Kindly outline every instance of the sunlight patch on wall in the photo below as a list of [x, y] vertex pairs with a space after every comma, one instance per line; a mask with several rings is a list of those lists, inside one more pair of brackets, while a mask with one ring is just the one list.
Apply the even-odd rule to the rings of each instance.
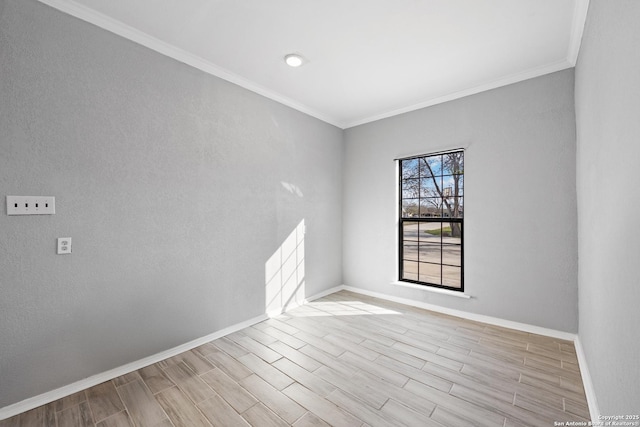
[[304, 242], [305, 224], [303, 219], [273, 254], [265, 264], [265, 290], [266, 294], [265, 307], [265, 312], [270, 315], [279, 314], [287, 308], [303, 304], [305, 300], [305, 289]]
[[294, 184], [289, 183], [282, 181], [281, 184], [287, 191], [298, 196], [302, 198], [304, 196], [300, 188]]

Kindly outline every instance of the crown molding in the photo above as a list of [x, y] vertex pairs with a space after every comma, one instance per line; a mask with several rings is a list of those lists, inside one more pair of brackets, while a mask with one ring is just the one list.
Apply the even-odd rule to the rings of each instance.
[[344, 124], [345, 129], [409, 112], [432, 106], [501, 87], [566, 69], [574, 67], [568, 60], [563, 60], [522, 72], [514, 74], [495, 80], [488, 81], [468, 88], [463, 90], [437, 97], [427, 99], [419, 103], [352, 121]]
[[37, 0], [40, 2], [60, 11], [127, 39], [173, 59], [234, 84], [320, 120], [332, 125], [342, 128], [339, 120], [321, 113], [307, 106], [257, 84], [196, 55], [163, 41], [85, 6], [71, 0]]
[[346, 129], [446, 102], [569, 68], [574, 67], [576, 63], [582, 38], [589, 4], [589, 0], [575, 0], [574, 12], [569, 46], [566, 58], [556, 62], [494, 80], [483, 82], [460, 91], [426, 99], [416, 104], [366, 116], [353, 120], [343, 120], [327, 115], [249, 80], [213, 63], [134, 28], [71, 0], [37, 0], [42, 3], [141, 45], [190, 66], [234, 84], [339, 128]]
[[567, 54], [567, 59], [572, 66], [576, 65], [580, 49], [588, 12], [589, 4], [589, 0], [575, 0], [573, 20], [572, 21], [572, 28], [569, 46]]

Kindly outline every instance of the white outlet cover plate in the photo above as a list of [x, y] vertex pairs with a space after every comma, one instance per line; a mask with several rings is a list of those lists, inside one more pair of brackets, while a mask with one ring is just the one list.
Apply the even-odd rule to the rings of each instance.
[[7, 204], [7, 215], [50, 215], [55, 214], [55, 197], [51, 196], [6, 196]]
[[72, 238], [70, 237], [62, 237], [57, 239], [57, 254], [70, 254], [72, 251]]

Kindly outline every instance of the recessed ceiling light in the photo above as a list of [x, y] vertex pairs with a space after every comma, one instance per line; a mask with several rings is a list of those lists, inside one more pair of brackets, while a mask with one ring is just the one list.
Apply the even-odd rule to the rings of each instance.
[[302, 65], [304, 61], [302, 56], [297, 54], [289, 54], [284, 57], [286, 64], [292, 67], [298, 67]]

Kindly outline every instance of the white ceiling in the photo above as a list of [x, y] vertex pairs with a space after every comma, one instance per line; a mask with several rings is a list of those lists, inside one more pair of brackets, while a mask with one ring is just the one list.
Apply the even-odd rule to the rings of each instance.
[[[567, 68], [575, 66], [589, 0], [74, 0], [39, 0], [47, 4], [207, 72], [232, 82], [342, 128], [346, 128]], [[296, 70], [285, 65], [283, 56], [292, 52], [301, 53], [308, 61]]]

